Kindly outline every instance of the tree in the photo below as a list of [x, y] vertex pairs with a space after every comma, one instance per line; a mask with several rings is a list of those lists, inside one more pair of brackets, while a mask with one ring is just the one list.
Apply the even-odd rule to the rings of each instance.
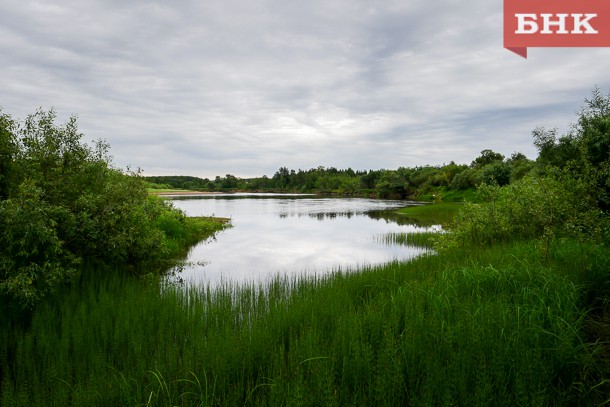
[[534, 144], [540, 152], [537, 161], [541, 167], [554, 169], [564, 176], [577, 179], [589, 185], [587, 191], [595, 200], [599, 209], [605, 212], [610, 211], [610, 92], [605, 97], [597, 86], [592, 92], [592, 97], [586, 100], [580, 111], [577, 122], [568, 134], [558, 138], [556, 129], [548, 130], [538, 126], [533, 132]]
[[287, 167], [282, 167], [278, 169], [278, 170], [274, 175], [272, 179], [276, 182], [276, 185], [280, 188], [284, 188], [288, 185], [290, 173]]
[[471, 168], [480, 168], [498, 161], [504, 161], [504, 156], [489, 149], [481, 150], [481, 155], [474, 160], [471, 164]]
[[502, 161], [496, 161], [483, 167], [480, 174], [480, 182], [488, 184], [495, 184], [499, 186], [503, 186], [509, 184], [511, 179], [511, 169], [510, 165]]
[[79, 259], [66, 249], [60, 238], [57, 227], [58, 213], [64, 210], [43, 200], [43, 191], [30, 181], [25, 181], [17, 190], [14, 197], [0, 202], [0, 295], [8, 299], [8, 306], [11, 311], [32, 307], [43, 297], [56, 289], [63, 282], [75, 275]]
[[506, 162], [510, 167], [510, 178], [511, 182], [517, 181], [523, 178], [527, 174], [531, 171], [534, 166], [534, 162], [530, 160], [523, 154], [519, 152], [514, 152], [511, 156]]
[[112, 167], [108, 153], [108, 145], [103, 141], [96, 142], [93, 148], [82, 142], [75, 118], [70, 118], [65, 125], [55, 125], [56, 115], [52, 110], [47, 112], [40, 110], [20, 122], [14, 122], [8, 115], [0, 115], [0, 166], [2, 170], [0, 197], [0, 305], [3, 309], [32, 308], [37, 302], [69, 280], [77, 273], [78, 265], [84, 261], [112, 266], [112, 270], [128, 270], [135, 273], [150, 272], [153, 266], [165, 260], [165, 255], [170, 250], [166, 244], [166, 233], [184, 227], [184, 216], [163, 201], [148, 194], [145, 185], [138, 172], [124, 172]]
[[465, 190], [470, 188], [474, 188], [476, 186], [478, 177], [477, 178], [478, 171], [472, 168], [468, 168], [458, 173], [454, 176], [450, 185], [452, 189], [461, 190]]
[[376, 184], [376, 190], [379, 197], [384, 198], [402, 198], [406, 197], [407, 191], [406, 191], [404, 182], [400, 178], [396, 171], [385, 170], [381, 175], [378, 180]]
[[577, 141], [582, 159], [582, 174], [595, 190], [595, 197], [599, 207], [606, 212], [610, 211], [610, 92], [605, 97], [597, 87], [593, 90], [591, 99], [585, 99], [585, 104], [580, 113], [574, 137]]
[[14, 175], [14, 161], [18, 150], [15, 138], [13, 132], [14, 123], [10, 117], [0, 112], [0, 200], [8, 198], [9, 193], [9, 189], [12, 183], [11, 179]]
[[534, 141], [533, 142], [539, 153], [538, 160], [540, 164], [563, 168], [579, 160], [580, 153], [576, 139], [573, 135], [568, 135], [557, 138], [557, 128], [547, 130], [543, 127], [536, 127], [532, 132]]

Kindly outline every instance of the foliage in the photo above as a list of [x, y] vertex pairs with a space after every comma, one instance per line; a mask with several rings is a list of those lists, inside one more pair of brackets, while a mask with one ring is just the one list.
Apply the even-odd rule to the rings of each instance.
[[471, 164], [471, 168], [480, 168], [497, 162], [501, 162], [504, 160], [504, 156], [501, 154], [489, 149], [481, 150], [481, 155], [474, 160]]
[[445, 202], [440, 203], [409, 206], [401, 209], [397, 212], [409, 218], [413, 218], [420, 222], [431, 225], [439, 224], [443, 226], [449, 225], [459, 212], [463, 205], [461, 204]]
[[584, 240], [601, 240], [603, 220], [586, 199], [586, 186], [573, 179], [558, 180], [554, 178], [528, 176], [505, 187], [483, 184], [479, 189], [479, 193], [486, 202], [482, 204], [466, 203], [450, 229], [451, 233], [445, 235], [440, 238], [440, 249], [471, 244], [482, 246], [508, 242], [512, 240], [541, 239], [548, 245], [552, 238], [564, 236], [572, 236]]
[[476, 186], [478, 182], [477, 171], [473, 169], [467, 169], [457, 174], [456, 174], [452, 181], [451, 185], [452, 189], [457, 190], [464, 190], [472, 188]]
[[584, 104], [579, 113], [577, 122], [569, 133], [558, 138], [556, 129], [548, 130], [540, 127], [533, 130], [534, 144], [539, 149], [539, 156], [538, 163], [551, 173], [562, 171], [569, 173], [588, 185], [588, 194], [594, 194], [597, 205], [600, 209], [606, 212], [610, 211], [610, 93], [604, 97], [599, 88], [594, 88], [591, 99], [586, 99]]
[[18, 151], [18, 149], [14, 135], [12, 131], [15, 125], [13, 121], [9, 116], [4, 114], [0, 110], [0, 199], [6, 199], [10, 192], [9, 189], [13, 186], [13, 182], [12, 178], [14, 174], [14, 158]]
[[485, 166], [481, 172], [480, 177], [480, 184], [495, 184], [501, 186], [509, 184], [511, 179], [511, 169], [509, 164], [502, 161], [497, 161]]
[[[467, 204], [451, 229], [452, 233], [440, 237], [439, 249], [467, 244], [490, 245], [518, 239], [541, 239], [545, 244], [547, 255], [550, 242], [554, 238], [567, 236], [582, 241], [586, 240], [600, 242], [606, 241], [610, 233], [610, 222], [607, 215], [610, 208], [610, 93], [605, 98], [596, 87], [591, 99], [586, 101], [579, 115], [577, 123], [569, 134], [558, 138], [556, 130], [549, 130], [539, 127], [533, 131], [534, 145], [539, 149], [539, 155], [535, 168], [522, 154], [514, 153], [508, 161], [502, 161], [502, 156], [485, 149], [481, 156], [472, 163], [473, 171], [479, 166], [486, 165], [479, 171], [479, 193], [487, 203], [481, 204]], [[465, 184], [466, 171], [454, 177], [454, 183]]]
[[64, 208], [50, 205], [42, 199], [43, 192], [30, 181], [25, 181], [19, 188], [15, 197], [0, 202], [0, 295], [9, 298], [7, 306], [14, 312], [21, 308], [30, 308], [45, 295], [57, 289], [60, 283], [72, 277], [76, 272], [78, 258], [65, 248], [58, 235], [56, 219], [61, 217]]
[[506, 185], [512, 179], [519, 179], [532, 169], [532, 161], [527, 159], [523, 154], [515, 153], [512, 158], [503, 162], [503, 156], [490, 150], [484, 150], [481, 156], [474, 161], [472, 169], [469, 165], [452, 163], [440, 166], [400, 167], [395, 170], [380, 169], [382, 170], [356, 171], [350, 168], [343, 170], [332, 167], [326, 168], [322, 166], [306, 170], [292, 170], [282, 166], [271, 178], [264, 176], [258, 178], [242, 179], [229, 174], [224, 177], [217, 176], [213, 181], [187, 176], [144, 177], [151, 185], [158, 184], [157, 188], [173, 188], [196, 189], [214, 191], [268, 191], [315, 192], [327, 194], [338, 194], [350, 196], [373, 196], [381, 198], [402, 199], [406, 198], [423, 199], [430, 195], [442, 196], [441, 192], [463, 191], [472, 189], [484, 182], [494, 182], [500, 185]]
[[538, 161], [540, 164], [563, 168], [571, 164], [580, 154], [576, 141], [572, 135], [568, 135], [557, 138], [557, 129], [553, 129], [547, 130], [543, 127], [537, 127], [532, 133], [535, 145], [539, 152]]
[[186, 217], [166, 202], [148, 195], [146, 186], [137, 172], [124, 173], [112, 166], [108, 153], [108, 145], [103, 141], [97, 141], [93, 148], [81, 142], [82, 136], [78, 131], [76, 118], [72, 117], [63, 125], [56, 125], [56, 112], [40, 110], [18, 123], [5, 114], [0, 115], [0, 199], [0, 305], [15, 308], [32, 308], [45, 296], [72, 279], [78, 269], [78, 263], [94, 262], [137, 273], [147, 273], [175, 250], [167, 246], [178, 232], [190, 234]]
[[595, 198], [599, 207], [607, 213], [610, 209], [610, 92], [604, 97], [599, 89], [595, 87], [591, 99], [585, 100], [585, 105], [581, 111], [574, 136], [578, 142], [582, 158], [582, 177], [587, 180], [596, 191]]

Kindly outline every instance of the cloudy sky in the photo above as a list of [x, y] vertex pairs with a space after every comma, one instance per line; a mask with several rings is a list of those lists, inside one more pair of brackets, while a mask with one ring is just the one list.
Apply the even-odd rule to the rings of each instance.
[[610, 48], [531, 48], [526, 60], [503, 48], [502, 0], [411, 0], [182, 0], [170, 1], [116, 0], [0, 0], [0, 108], [19, 120], [40, 108], [55, 108], [61, 122], [76, 114], [85, 140], [107, 139], [117, 167], [141, 167], [146, 175], [193, 175], [211, 178], [229, 173], [241, 177], [272, 175], [281, 165], [296, 170], [321, 166], [364, 170], [456, 162], [469, 163], [486, 147], [508, 156], [517, 150], [534, 159], [536, 153], [531, 142], [531, 131], [537, 126], [567, 128], [596, 84], [606, 93], [610, 88]]

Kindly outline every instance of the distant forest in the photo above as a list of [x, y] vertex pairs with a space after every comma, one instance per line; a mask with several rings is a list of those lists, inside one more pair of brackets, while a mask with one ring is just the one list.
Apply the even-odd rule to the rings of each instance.
[[535, 168], [535, 161], [530, 160], [523, 153], [513, 153], [510, 158], [486, 148], [470, 165], [451, 163], [441, 166], [401, 167], [395, 170], [382, 170], [355, 171], [351, 168], [341, 169], [320, 167], [307, 170], [295, 170], [282, 167], [270, 178], [266, 176], [254, 178], [239, 178], [230, 174], [223, 177], [217, 176], [214, 180], [189, 176], [153, 176], [143, 177], [151, 189], [179, 189], [209, 191], [220, 191], [301, 192], [355, 196], [372, 196], [382, 198], [403, 198], [453, 201], [471, 197], [476, 187], [482, 183], [503, 186], [520, 179]]

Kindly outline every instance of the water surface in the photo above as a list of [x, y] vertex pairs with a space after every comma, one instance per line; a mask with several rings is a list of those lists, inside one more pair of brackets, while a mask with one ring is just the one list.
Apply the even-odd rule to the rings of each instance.
[[278, 274], [322, 274], [337, 270], [346, 270], [365, 265], [375, 265], [397, 260], [406, 260], [426, 251], [421, 248], [385, 243], [378, 238], [388, 233], [395, 232], [411, 233], [423, 229], [412, 225], [399, 225], [394, 221], [383, 217], [383, 211], [392, 210], [415, 203], [404, 201], [355, 198], [322, 198], [317, 196], [264, 194], [219, 194], [206, 196], [184, 197], [172, 197], [173, 204], [191, 216], [214, 216], [231, 218], [232, 227], [217, 234], [216, 238], [199, 244], [191, 250], [186, 265], [174, 270], [177, 278], [192, 283], [207, 283], [215, 285], [223, 281], [246, 282], [262, 281]]

